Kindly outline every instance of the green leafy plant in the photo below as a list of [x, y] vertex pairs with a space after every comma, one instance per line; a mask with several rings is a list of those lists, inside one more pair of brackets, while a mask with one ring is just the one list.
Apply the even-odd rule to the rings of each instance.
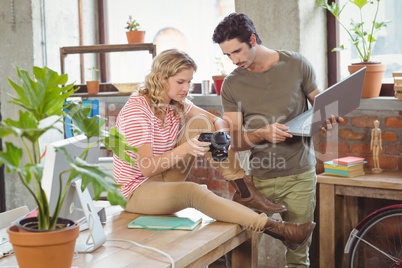
[[132, 19], [132, 16], [129, 16], [129, 20], [127, 22], [127, 26], [124, 28], [127, 29], [129, 31], [138, 31], [140, 28], [140, 24], [134, 19]]
[[96, 72], [99, 72], [99, 70], [94, 67], [89, 68], [87, 69], [91, 71], [92, 79], [91, 81], [96, 81], [97, 79]]
[[220, 75], [226, 75], [225, 64], [224, 66], [223, 59], [220, 57], [215, 57], [215, 62], [217, 66], [218, 71]]
[[[361, 62], [371, 62], [372, 52], [375, 42], [377, 41], [374, 36], [376, 32], [382, 28], [387, 26], [390, 21], [386, 21], [382, 22], [377, 21], [377, 17], [379, 8], [380, 0], [350, 0], [341, 7], [336, 1], [330, 4], [329, 5], [328, 0], [316, 0], [318, 6], [323, 8], [329, 11], [336, 19], [342, 27], [344, 29], [345, 29], [351, 39], [353, 44], [356, 49]], [[346, 27], [344, 23], [340, 19], [341, 14], [342, 12], [348, 4], [352, 4], [358, 8], [360, 16], [360, 22], [355, 22], [352, 18], [350, 24], [350, 28]], [[363, 20], [363, 8], [369, 4], [374, 4], [374, 2], [377, 2], [376, 11], [370, 26], [368, 23]], [[345, 49], [344, 45], [335, 48], [331, 51], [340, 51]], [[366, 30], [369, 29], [369, 32]]]
[[[79, 88], [74, 88], [73, 84], [66, 85], [68, 75], [60, 75], [48, 68], [33, 67], [33, 72], [35, 79], [31, 79], [27, 71], [22, 70], [17, 67], [17, 71], [21, 86], [8, 79], [18, 97], [11, 96], [12, 100], [10, 102], [22, 108], [19, 112], [19, 120], [8, 118], [0, 122], [0, 138], [12, 135], [20, 139], [24, 145], [22, 149], [9, 142], [5, 142], [5, 148], [0, 154], [0, 164], [4, 164], [8, 173], [15, 174], [33, 197], [38, 208], [39, 229], [44, 230], [55, 229], [60, 210], [66, 195], [68, 186], [72, 180], [78, 177], [82, 178], [82, 190], [89, 184], [92, 184], [94, 191], [94, 198], [99, 199], [101, 192], [107, 192], [107, 197], [111, 204], [125, 206], [125, 199], [118, 190], [120, 185], [115, 184], [111, 175], [101, 169], [98, 165], [90, 164], [85, 161], [87, 151], [93, 146], [100, 142], [124, 160], [134, 165], [134, 161], [124, 152], [129, 151], [136, 151], [135, 147], [128, 146], [124, 137], [114, 128], [109, 132], [102, 130], [102, 126], [106, 123], [106, 119], [98, 117], [88, 117], [91, 111], [90, 105], [84, 108], [82, 102], [64, 102]], [[71, 168], [61, 173], [69, 173], [69, 177], [63, 188], [59, 190], [59, 196], [55, 211], [51, 214], [47, 197], [41, 183], [43, 168], [40, 155], [39, 138], [51, 129], [61, 130], [55, 126], [57, 121], [65, 124], [64, 115], [71, 119], [74, 134], [80, 135], [84, 134], [87, 138], [87, 148], [80, 157], [69, 156], [64, 150]], [[44, 120], [50, 117], [54, 117], [56, 122], [47, 125]], [[22, 159], [24, 154], [30, 158], [27, 164]], [[97, 142], [90, 142], [90, 137], [98, 137]], [[33, 185], [32, 190], [29, 184]]]

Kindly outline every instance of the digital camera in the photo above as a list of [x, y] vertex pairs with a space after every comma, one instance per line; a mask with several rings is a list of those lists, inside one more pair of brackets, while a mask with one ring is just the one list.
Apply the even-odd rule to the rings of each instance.
[[210, 132], [205, 132], [201, 133], [198, 140], [204, 142], [209, 142], [211, 143], [209, 152], [210, 151], [211, 152], [213, 160], [219, 162], [226, 160], [228, 156], [228, 149], [230, 145], [231, 139], [229, 135], [228, 135], [224, 132], [218, 132], [220, 131], [212, 133]]

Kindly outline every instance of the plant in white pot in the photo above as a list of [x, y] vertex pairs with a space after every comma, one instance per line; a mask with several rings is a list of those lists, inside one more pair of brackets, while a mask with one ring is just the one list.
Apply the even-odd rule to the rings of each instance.
[[[91, 164], [85, 161], [85, 151], [101, 142], [116, 154], [133, 164], [133, 162], [125, 152], [136, 149], [127, 145], [123, 136], [113, 128], [109, 133], [101, 129], [107, 120], [99, 117], [88, 117], [92, 108], [88, 106], [84, 108], [82, 102], [64, 102], [79, 88], [74, 88], [73, 84], [65, 85], [67, 81], [67, 75], [60, 75], [48, 68], [33, 67], [34, 80], [30, 77], [28, 72], [16, 67], [21, 86], [9, 79], [10, 84], [18, 96], [13, 98], [10, 102], [21, 108], [17, 121], [8, 117], [0, 123], [0, 138], [13, 136], [20, 140], [23, 147], [19, 147], [10, 142], [6, 142], [3, 150], [0, 154], [0, 164], [4, 164], [8, 173], [15, 174], [27, 191], [34, 199], [37, 207], [38, 215], [36, 219], [38, 231], [22, 233], [13, 226], [8, 229], [9, 236], [20, 268], [71, 267], [75, 243], [79, 230], [75, 222], [66, 220], [67, 224], [66, 228], [58, 229], [60, 209], [66, 196], [66, 191], [71, 181], [80, 176], [82, 183], [82, 188], [92, 183], [95, 199], [100, 196], [100, 192], [107, 192], [107, 196], [110, 203], [125, 206], [125, 199], [118, 190], [119, 186], [115, 184], [111, 175], [99, 168], [99, 165]], [[87, 147], [81, 157], [74, 157], [66, 155], [71, 166], [71, 170], [63, 171], [69, 173], [68, 180], [60, 191], [55, 211], [49, 211], [49, 203], [42, 184], [43, 165], [40, 152], [39, 139], [50, 130], [62, 131], [57, 127], [59, 121], [64, 124], [64, 116], [70, 116], [75, 134], [87, 136]], [[61, 235], [67, 232], [67, 239], [68, 249], [59, 249], [60, 245], [54, 246], [46, 246], [45, 251], [36, 244], [16, 247], [13, 243], [14, 239], [20, 243], [27, 241], [34, 243], [39, 240], [39, 235], [45, 235], [45, 240], [52, 240], [61, 241]], [[90, 137], [97, 137], [95, 144], [90, 141]], [[23, 155], [28, 156], [28, 162], [23, 159]], [[56, 253], [50, 253], [51, 249], [56, 249]], [[29, 249], [29, 253], [25, 253], [23, 249]], [[40, 249], [39, 253], [35, 253], [34, 249]], [[64, 259], [57, 260], [56, 255]], [[44, 263], [48, 258], [51, 263]], [[49, 238], [54, 234], [56, 239]], [[22, 260], [26, 256], [29, 260]]]
[[128, 43], [143, 43], [145, 38], [145, 31], [141, 31], [140, 28], [140, 24], [136, 20], [131, 17], [133, 16], [129, 16], [129, 20], [127, 22], [125, 29], [127, 29], [126, 35], [127, 37]]
[[[362, 98], [367, 98], [378, 97], [381, 89], [382, 79], [386, 66], [380, 63], [372, 61], [372, 54], [375, 42], [377, 41], [375, 37], [376, 33], [382, 28], [387, 26], [390, 21], [378, 21], [378, 13], [380, 5], [380, 0], [348, 0], [342, 7], [335, 1], [330, 4], [329, 5], [328, 0], [316, 0], [318, 6], [328, 10], [336, 19], [342, 28], [346, 31], [352, 42], [357, 54], [360, 59], [360, 63], [353, 63], [348, 66], [349, 72], [353, 73], [366, 66], [366, 76], [362, 94]], [[359, 12], [360, 17], [360, 21], [356, 22], [352, 19], [350, 21], [350, 26], [348, 27], [341, 21], [341, 13], [348, 7], [355, 8], [356, 12]], [[376, 11], [371, 21], [365, 21], [363, 13], [367, 9], [368, 5], [373, 5], [376, 4]], [[345, 49], [344, 45], [335, 48], [331, 51], [341, 51]]]

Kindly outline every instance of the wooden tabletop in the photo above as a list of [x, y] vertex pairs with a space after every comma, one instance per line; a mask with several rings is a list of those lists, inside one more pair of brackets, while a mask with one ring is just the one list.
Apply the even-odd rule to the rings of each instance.
[[[142, 248], [129, 242], [109, 241], [112, 239], [120, 239], [133, 241], [142, 245], [156, 248], [168, 254], [174, 259], [175, 267], [204, 267], [218, 259], [227, 252], [248, 240], [254, 235], [251, 231], [244, 230], [235, 224], [214, 221], [200, 212], [194, 209], [185, 209], [174, 215], [181, 216], [193, 216], [197, 214], [203, 217], [203, 222], [192, 231], [179, 230], [159, 231], [144, 229], [128, 229], [127, 224], [141, 215], [129, 213], [116, 206], [109, 206], [105, 203], [106, 208], [107, 222], [104, 226], [107, 240], [103, 245], [92, 253], [80, 253], [73, 261], [73, 267], [119, 268], [128, 267], [150, 267], [154, 268], [163, 267], [171, 267], [169, 259], [160, 253], [147, 249]], [[14, 256], [11, 256], [0, 259], [0, 266], [11, 265], [18, 265]], [[81, 240], [86, 238], [85, 231], [79, 235]]]
[[328, 184], [350, 186], [373, 188], [388, 189], [398, 190], [402, 190], [402, 173], [399, 171], [384, 171], [378, 174], [372, 173], [369, 171], [365, 171], [366, 174], [361, 176], [351, 178], [347, 177], [334, 176], [325, 174], [325, 173], [318, 175], [317, 179], [319, 183], [324, 184]]

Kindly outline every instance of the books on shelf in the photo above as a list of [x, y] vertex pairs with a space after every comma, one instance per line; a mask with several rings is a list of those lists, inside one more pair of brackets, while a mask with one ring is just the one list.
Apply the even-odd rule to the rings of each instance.
[[363, 165], [368, 162], [367, 161], [363, 161], [363, 163], [348, 165], [350, 166], [344, 165], [335, 164], [332, 159], [331, 161], [328, 161], [324, 162], [324, 168], [327, 169], [332, 169], [348, 171], [352, 171], [356, 170], [363, 169]]
[[348, 157], [336, 158], [338, 159], [333, 159], [333, 163], [336, 164], [347, 166], [349, 166], [357, 164], [363, 164], [364, 162], [364, 158], [352, 156], [346, 156]]
[[194, 219], [183, 217], [161, 216], [140, 216], [128, 224], [128, 228], [144, 228], [154, 230], [170, 230], [174, 229], [183, 230], [192, 230], [202, 222], [202, 218], [201, 217]]
[[394, 72], [393, 75], [394, 81], [394, 85], [395, 97], [399, 99], [400, 100], [402, 100], [402, 72]]
[[364, 172], [363, 165], [368, 162], [363, 160], [365, 159], [364, 158], [354, 157], [349, 156], [349, 157], [340, 158], [329, 161], [324, 162], [324, 165], [325, 173], [329, 175], [347, 177], [354, 177], [366, 174]]
[[348, 171], [332, 169], [325, 169], [325, 173], [329, 175], [339, 176], [350, 177], [354, 177], [362, 175], [366, 174], [365, 173], [363, 169], [356, 170], [352, 171]]

